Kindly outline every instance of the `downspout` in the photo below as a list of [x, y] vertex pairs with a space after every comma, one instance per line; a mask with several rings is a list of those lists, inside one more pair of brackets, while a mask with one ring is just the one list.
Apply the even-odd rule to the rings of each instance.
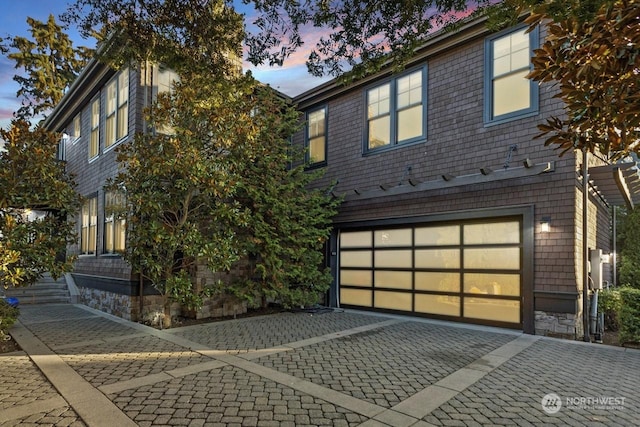
[[611, 261], [613, 270], [612, 275], [613, 287], [617, 286], [617, 211], [616, 206], [612, 206], [613, 215], [612, 213], [613, 221], [613, 246], [612, 257]]
[[588, 242], [588, 220], [587, 216], [588, 212], [588, 191], [589, 187], [588, 168], [588, 152], [586, 148], [583, 148], [582, 170], [583, 184], [583, 200], [582, 225], [583, 231], [582, 235], [583, 239], [582, 245], [583, 253], [583, 264], [582, 268], [583, 278], [582, 303], [583, 325], [584, 336], [583, 338], [584, 342], [590, 342], [589, 327], [589, 306], [588, 291], [589, 287], [588, 266], [589, 257]]
[[[145, 59], [144, 66], [144, 77], [143, 81], [144, 89], [144, 95], [143, 108], [146, 109], [149, 103], [148, 96], [149, 85], [150, 81], [149, 76], [149, 61]], [[144, 276], [141, 270], [139, 273], [139, 321], [143, 321], [144, 297]], [[143, 132], [146, 132], [147, 126], [143, 120]], [[144, 114], [141, 115], [144, 117]]]

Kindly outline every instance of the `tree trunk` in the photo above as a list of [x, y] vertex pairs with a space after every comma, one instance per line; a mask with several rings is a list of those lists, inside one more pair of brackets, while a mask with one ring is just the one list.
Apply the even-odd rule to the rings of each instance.
[[171, 301], [170, 299], [165, 297], [164, 300], [164, 312], [162, 322], [162, 328], [165, 329], [171, 328], [172, 324], [171, 307]]

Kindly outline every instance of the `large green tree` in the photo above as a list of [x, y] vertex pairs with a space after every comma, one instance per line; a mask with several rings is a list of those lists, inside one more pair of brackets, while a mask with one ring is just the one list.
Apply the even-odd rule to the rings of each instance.
[[79, 207], [79, 197], [74, 190], [75, 184], [72, 179], [65, 171], [64, 165], [55, 159], [58, 140], [58, 136], [39, 127], [32, 129], [29, 122], [22, 120], [14, 120], [9, 129], [0, 129], [0, 138], [5, 142], [4, 149], [0, 151], [0, 283], [4, 288], [31, 285], [46, 272], [50, 272], [52, 276], [57, 277], [71, 268], [71, 262], [64, 255], [67, 245], [75, 241], [75, 235], [72, 223], [66, 221], [67, 214], [72, 216]]
[[92, 54], [92, 50], [82, 47], [75, 49], [71, 40], [61, 25], [57, 23], [53, 15], [49, 15], [47, 22], [42, 22], [28, 16], [27, 21], [30, 28], [31, 38], [17, 36], [10, 38], [10, 52], [7, 57], [15, 62], [15, 68], [23, 71], [13, 77], [20, 86], [16, 95], [22, 99], [22, 107], [16, 112], [16, 116], [27, 120], [32, 117], [50, 110], [60, 101], [66, 90], [78, 75], [86, 63], [87, 58]]
[[546, 25], [548, 34], [544, 44], [534, 52], [533, 69], [528, 78], [540, 82], [556, 84], [559, 92], [556, 96], [564, 101], [564, 116], [547, 118], [546, 123], [539, 125], [546, 144], [555, 147], [563, 154], [568, 151], [582, 150], [601, 154], [614, 161], [640, 151], [640, 3], [633, 0], [573, 0], [569, 2], [557, 0], [541, 2], [530, 0], [508, 0], [497, 6], [498, 16], [514, 18], [527, 9], [532, 12], [526, 20], [530, 25]]

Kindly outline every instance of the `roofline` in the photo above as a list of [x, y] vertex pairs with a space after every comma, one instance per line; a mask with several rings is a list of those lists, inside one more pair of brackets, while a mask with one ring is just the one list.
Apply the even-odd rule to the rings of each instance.
[[[413, 58], [406, 64], [406, 68], [410, 68], [425, 59], [464, 43], [468, 41], [492, 33], [486, 26], [487, 17], [483, 16], [461, 21], [460, 27], [453, 32], [447, 28], [441, 29], [427, 37], [423, 45], [417, 49]], [[306, 108], [314, 104], [325, 102], [331, 98], [351, 89], [363, 86], [383, 76], [391, 75], [393, 72], [388, 61], [383, 70], [346, 85], [341, 81], [340, 76], [293, 97], [293, 102], [301, 108]]]

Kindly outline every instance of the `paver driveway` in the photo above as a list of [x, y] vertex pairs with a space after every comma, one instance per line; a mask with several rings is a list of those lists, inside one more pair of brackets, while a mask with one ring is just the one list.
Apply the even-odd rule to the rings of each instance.
[[161, 331], [104, 314], [80, 305], [59, 304], [24, 306], [12, 333], [24, 351], [0, 356], [0, 426], [27, 425], [151, 426], [178, 425], [297, 426], [301, 425], [374, 426], [598, 425], [640, 425], [640, 351], [524, 335], [511, 331], [357, 312], [287, 313], [191, 326]]

